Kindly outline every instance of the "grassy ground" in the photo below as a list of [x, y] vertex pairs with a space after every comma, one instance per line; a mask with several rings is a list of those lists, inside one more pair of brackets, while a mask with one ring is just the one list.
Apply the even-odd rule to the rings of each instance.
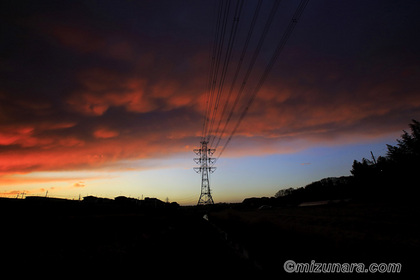
[[283, 265], [286, 260], [293, 260], [297, 262], [309, 262], [313, 260], [320, 262], [363, 262], [367, 264], [373, 263], [392, 262], [402, 263], [403, 271], [414, 270], [418, 260], [417, 253], [420, 247], [420, 228], [418, 220], [420, 207], [416, 205], [410, 205], [386, 203], [346, 203], [341, 204], [307, 207], [293, 207], [275, 208], [264, 210], [249, 210], [227, 209], [209, 214], [209, 220], [222, 229], [234, 240], [245, 248], [250, 258], [254, 260], [265, 272], [272, 274], [278, 273], [284, 274]]

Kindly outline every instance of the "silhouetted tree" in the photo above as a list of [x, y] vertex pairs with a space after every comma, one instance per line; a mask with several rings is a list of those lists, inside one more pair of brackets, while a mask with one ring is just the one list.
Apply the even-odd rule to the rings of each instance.
[[371, 175], [374, 168], [373, 162], [365, 158], [363, 158], [361, 162], [360, 162], [356, 160], [353, 161], [352, 169], [350, 171], [353, 176], [360, 178], [366, 178], [370, 176]]
[[287, 196], [291, 194], [295, 189], [293, 188], [285, 188], [287, 189], [282, 189], [277, 192], [274, 196], [276, 198]]
[[392, 161], [398, 164], [406, 165], [408, 163], [412, 163], [416, 164], [420, 157], [420, 122], [413, 119], [411, 124], [409, 124], [411, 131], [411, 135], [406, 131], [402, 134], [401, 139], [397, 139], [397, 146], [387, 145], [388, 150], [387, 157]]
[[397, 139], [397, 146], [387, 145], [388, 150], [386, 157], [378, 157], [376, 163], [363, 158], [361, 162], [354, 160], [351, 172], [355, 179], [355, 188], [357, 188], [361, 196], [365, 195], [371, 198], [373, 196], [387, 196], [402, 195], [407, 197], [413, 191], [414, 184], [418, 181], [416, 173], [420, 167], [420, 122], [413, 120], [409, 125], [411, 130], [411, 134], [406, 131], [401, 135], [401, 139]]

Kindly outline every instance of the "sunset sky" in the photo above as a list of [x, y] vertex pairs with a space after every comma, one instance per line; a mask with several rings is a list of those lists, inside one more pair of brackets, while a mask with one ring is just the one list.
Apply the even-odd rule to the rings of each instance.
[[[184, 204], [195, 204], [199, 198], [201, 177], [193, 171], [195, 155], [192, 150], [200, 145], [215, 24], [218, 1], [94, 1], [0, 1], [0, 197], [15, 197], [24, 191], [27, 195], [45, 195], [70, 199], [91, 195], [112, 198], [121, 195], [133, 197], [156, 197]], [[377, 156], [386, 154], [386, 144], [393, 144], [412, 119], [420, 120], [420, 6], [419, 1], [310, 0], [268, 77], [233, 138], [216, 164], [217, 170], [211, 177], [211, 185], [215, 202], [237, 202], [252, 196], [273, 196], [280, 188], [300, 187], [325, 177], [349, 175], [353, 160], [370, 156], [370, 150]], [[296, 8], [299, 1], [282, 0], [250, 77], [250, 87], [260, 77]], [[231, 79], [242, 49], [257, 2], [249, 0], [244, 3], [226, 80]], [[273, 3], [264, 0], [244, 65], [245, 70]], [[232, 0], [229, 11], [233, 13], [237, 2]]]

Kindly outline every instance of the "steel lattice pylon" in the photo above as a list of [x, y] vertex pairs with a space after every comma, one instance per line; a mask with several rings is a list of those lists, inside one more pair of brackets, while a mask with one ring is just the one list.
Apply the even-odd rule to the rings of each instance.
[[209, 149], [207, 145], [209, 143], [206, 141], [201, 141], [201, 149], [196, 149], [192, 150], [200, 157], [194, 159], [195, 162], [201, 166], [199, 167], [194, 167], [194, 169], [197, 173], [201, 173], [202, 180], [201, 183], [201, 193], [197, 205], [203, 205], [214, 204], [213, 198], [212, 198], [209, 180], [209, 174], [215, 171], [216, 167], [210, 165], [214, 163], [215, 159], [210, 157], [215, 153], [215, 149]]

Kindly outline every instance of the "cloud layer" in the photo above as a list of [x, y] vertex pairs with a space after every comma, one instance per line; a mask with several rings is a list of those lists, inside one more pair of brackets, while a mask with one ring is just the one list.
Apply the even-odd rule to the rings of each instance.
[[[21, 5], [11, 4], [3, 9], [1, 23], [5, 30], [1, 55], [0, 118], [0, 177], [37, 171], [86, 170], [125, 160], [167, 157], [189, 151], [198, 143], [201, 132], [208, 80], [209, 52], [213, 5], [207, 1], [199, 2], [154, 1], [145, 3], [118, 1], [103, 1], [101, 5], [83, 1], [35, 4], [23, 1]], [[333, 143], [380, 137], [402, 130], [412, 118], [418, 118], [420, 114], [418, 35], [419, 25], [416, 15], [418, 5], [411, 1], [404, 8], [382, 0], [380, 8], [361, 2], [362, 9], [353, 10], [354, 1], [338, 3], [310, 3], [302, 19], [266, 83], [261, 90], [237, 133], [232, 154], [243, 155], [288, 152], [323, 143]], [[258, 78], [270, 54], [269, 47], [262, 55], [253, 73], [254, 80]], [[241, 49], [240, 37], [233, 53], [237, 60]], [[252, 15], [252, 5], [245, 9], [244, 15]], [[243, 29], [247, 28], [250, 19], [244, 18]], [[84, 187], [84, 182], [75, 182], [73, 187]], [[273, 35], [267, 45], [276, 45]], [[369, 12], [379, 14], [373, 18]]]

